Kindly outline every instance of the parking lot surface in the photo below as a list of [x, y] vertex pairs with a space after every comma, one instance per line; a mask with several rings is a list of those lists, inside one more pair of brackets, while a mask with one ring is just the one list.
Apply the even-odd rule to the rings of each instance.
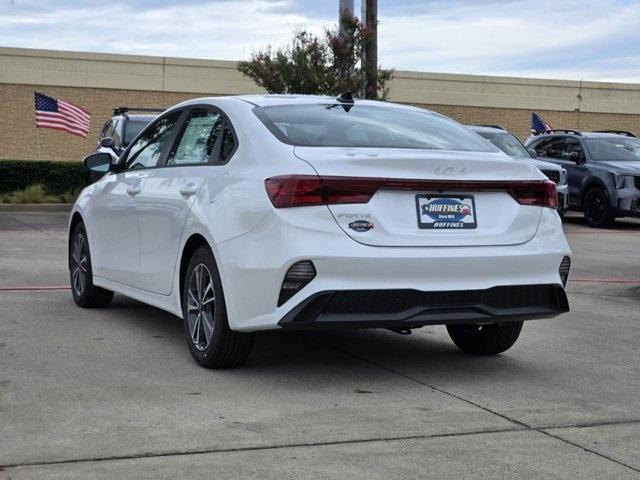
[[66, 213], [0, 212], [0, 478], [24, 479], [73, 478], [323, 478], [599, 478], [640, 478], [640, 220], [621, 220], [614, 229], [596, 230], [585, 227], [579, 215], [571, 214], [564, 227], [575, 256], [569, 285], [571, 312], [558, 318], [527, 322], [517, 344], [503, 355], [488, 358], [464, 356], [450, 341], [443, 327], [425, 327], [406, 337], [384, 330], [260, 334], [247, 365], [231, 371], [211, 371], [196, 366], [188, 352], [179, 318], [121, 296], [104, 310], [81, 310], [72, 303], [66, 267]]

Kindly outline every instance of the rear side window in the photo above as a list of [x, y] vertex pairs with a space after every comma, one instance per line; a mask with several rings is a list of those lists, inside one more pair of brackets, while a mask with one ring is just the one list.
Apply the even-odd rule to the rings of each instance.
[[220, 113], [213, 110], [201, 109], [192, 110], [180, 140], [171, 153], [167, 162], [169, 166], [173, 165], [202, 164], [209, 163], [215, 152], [218, 140], [222, 132], [223, 119]]
[[477, 132], [479, 135], [488, 140], [494, 145], [511, 157], [522, 157], [530, 159], [532, 157], [519, 140], [510, 133], [499, 133]]
[[496, 152], [496, 148], [466, 128], [447, 118], [427, 111], [369, 105], [315, 104], [301, 104], [266, 107], [257, 107], [253, 110], [267, 128], [282, 142], [296, 146], [402, 148], [444, 150]]
[[222, 143], [221, 152], [221, 162], [225, 162], [229, 158], [233, 152], [235, 148], [236, 143], [235, 138], [233, 132], [228, 124], [225, 124]]
[[149, 122], [143, 121], [130, 120], [126, 123], [125, 127], [124, 140], [123, 145], [128, 145], [142, 130]]

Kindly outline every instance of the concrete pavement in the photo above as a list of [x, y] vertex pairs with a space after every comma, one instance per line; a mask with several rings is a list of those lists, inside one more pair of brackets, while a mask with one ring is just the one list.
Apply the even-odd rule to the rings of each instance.
[[384, 331], [357, 331], [285, 334], [278, 332], [260, 334], [246, 367], [230, 371], [210, 371], [197, 367], [188, 354], [180, 321], [169, 314], [118, 295], [109, 309], [88, 311], [75, 308], [68, 290], [40, 290], [66, 285], [66, 214], [0, 211], [0, 477], [21, 478], [243, 478], [640, 478], [640, 279], [640, 221], [624, 221], [612, 230], [590, 230], [574, 215], [564, 225], [576, 258], [569, 289], [572, 312], [559, 318], [526, 323], [518, 343], [504, 355], [491, 358], [466, 357], [454, 347], [442, 327], [426, 327], [407, 337]]

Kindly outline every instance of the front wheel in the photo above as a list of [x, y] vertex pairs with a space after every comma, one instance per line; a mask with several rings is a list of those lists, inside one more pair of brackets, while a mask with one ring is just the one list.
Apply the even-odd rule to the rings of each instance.
[[500, 324], [478, 325], [447, 325], [447, 330], [451, 338], [458, 348], [465, 353], [475, 355], [493, 355], [501, 353], [509, 349], [515, 343], [519, 336], [522, 328], [523, 321]]
[[200, 247], [193, 255], [189, 263], [184, 281], [182, 297], [183, 320], [186, 338], [191, 353], [194, 359], [201, 365], [208, 368], [229, 368], [238, 366], [246, 360], [253, 346], [254, 334], [232, 331], [228, 325], [226, 306], [219, 273], [212, 254], [207, 247]]
[[584, 200], [584, 217], [587, 225], [597, 228], [605, 228], [610, 226], [614, 223], [615, 218], [609, 206], [608, 196], [603, 189], [595, 187], [590, 189], [586, 194]]

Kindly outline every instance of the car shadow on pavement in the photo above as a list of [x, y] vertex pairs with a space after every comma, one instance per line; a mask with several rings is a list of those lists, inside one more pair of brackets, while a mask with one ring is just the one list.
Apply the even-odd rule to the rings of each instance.
[[638, 219], [631, 217], [618, 218], [610, 228], [606, 229], [601, 229], [588, 227], [582, 214], [575, 212], [565, 214], [563, 221], [564, 224], [572, 226], [580, 226], [595, 232], [610, 230], [618, 230], [622, 231], [629, 230], [629, 231], [640, 230], [640, 219]]
[[[476, 357], [462, 354], [447, 336], [443, 326], [429, 326], [414, 330], [413, 335], [402, 335], [383, 329], [341, 329], [295, 332], [269, 331], [257, 333], [253, 350], [245, 365], [233, 370], [215, 371], [216, 375], [228, 377], [241, 377], [247, 373], [258, 373], [266, 381], [277, 381], [285, 371], [287, 376], [313, 374], [318, 381], [330, 383], [340, 371], [357, 369], [364, 382], [368, 376], [379, 377], [382, 369], [391, 379], [402, 372], [420, 370], [420, 374], [437, 379], [444, 375], [453, 375], [460, 381], [466, 383], [485, 382], [492, 372], [500, 371], [502, 375], [514, 375], [521, 379], [530, 375], [536, 377], [546, 375], [539, 367], [518, 359], [517, 345], [511, 353], [488, 357]], [[153, 343], [158, 337], [164, 340], [160, 348], [169, 349], [172, 356], [181, 356], [193, 363], [193, 368], [200, 368], [189, 356], [185, 341], [182, 320], [161, 310], [117, 294], [108, 310], [108, 321], [121, 325], [125, 324], [132, 334], [141, 336], [136, 341]]]

